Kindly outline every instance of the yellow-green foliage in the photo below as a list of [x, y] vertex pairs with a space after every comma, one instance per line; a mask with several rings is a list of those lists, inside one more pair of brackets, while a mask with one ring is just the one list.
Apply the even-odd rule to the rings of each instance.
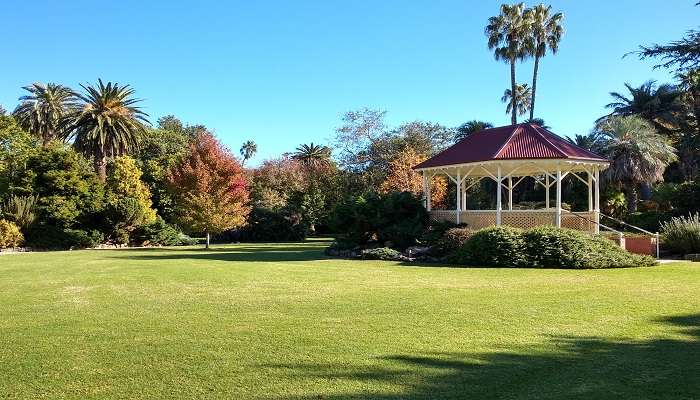
[[23, 243], [24, 238], [18, 226], [11, 222], [0, 218], [0, 249], [17, 247]]
[[116, 157], [108, 181], [109, 192], [108, 195], [108, 203], [113, 209], [122, 211], [124, 221], [120, 221], [127, 227], [133, 227], [145, 224], [153, 223], [156, 219], [156, 212], [152, 207], [151, 194], [149, 190], [141, 180], [142, 173], [136, 164], [135, 160], [128, 156]]

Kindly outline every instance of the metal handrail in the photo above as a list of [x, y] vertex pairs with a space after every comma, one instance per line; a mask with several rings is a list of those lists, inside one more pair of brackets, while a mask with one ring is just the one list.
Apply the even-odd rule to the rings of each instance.
[[599, 222], [594, 220], [589, 219], [581, 215], [575, 213], [568, 210], [562, 209], [562, 211], [571, 215], [573, 215], [581, 219], [583, 219], [590, 223], [593, 223], [605, 229], [618, 234], [624, 236], [624, 232], [618, 231]]
[[[660, 255], [660, 233], [653, 233], [644, 229], [627, 223], [602, 213], [598, 212], [600, 216], [606, 217], [619, 223], [625, 226], [628, 226], [655, 238], [656, 258], [658, 259]], [[567, 210], [561, 210], [598, 225], [610, 231], [614, 232], [618, 234], [620, 238], [624, 238], [624, 232], [618, 231], [603, 224], [598, 221], [591, 220], [580, 215], [574, 213]]]

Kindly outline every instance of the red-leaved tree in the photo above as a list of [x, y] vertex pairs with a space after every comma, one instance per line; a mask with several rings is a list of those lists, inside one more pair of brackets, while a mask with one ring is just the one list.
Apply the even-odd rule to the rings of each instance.
[[176, 201], [176, 216], [180, 224], [191, 231], [205, 233], [207, 237], [206, 247], [209, 247], [210, 235], [238, 227], [243, 225], [250, 210], [248, 204], [249, 196], [245, 176], [241, 166], [235, 157], [209, 132], [201, 131], [190, 143], [187, 155], [168, 172], [168, 183]]

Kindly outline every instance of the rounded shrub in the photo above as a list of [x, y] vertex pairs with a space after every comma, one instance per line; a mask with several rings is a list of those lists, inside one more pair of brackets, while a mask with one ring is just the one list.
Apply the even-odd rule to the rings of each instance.
[[396, 261], [401, 259], [401, 253], [393, 249], [384, 247], [385, 248], [366, 249], [361, 252], [361, 258], [367, 260], [383, 260]]
[[10, 221], [4, 219], [0, 219], [0, 249], [19, 247], [24, 241], [24, 237], [19, 228], [16, 224]]
[[450, 261], [460, 264], [475, 266], [517, 267], [526, 265], [525, 248], [525, 243], [522, 230], [517, 228], [506, 226], [494, 226], [477, 231], [450, 257]]
[[609, 239], [601, 236], [593, 236], [581, 231], [566, 229], [560, 229], [550, 226], [543, 226], [527, 230], [524, 235], [527, 265], [531, 267], [552, 268], [590, 269], [597, 268], [617, 268], [650, 266], [656, 264], [652, 257], [636, 255], [628, 252]]

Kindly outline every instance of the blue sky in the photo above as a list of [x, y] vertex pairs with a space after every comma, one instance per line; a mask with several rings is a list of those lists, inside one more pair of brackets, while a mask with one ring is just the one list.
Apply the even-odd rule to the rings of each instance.
[[[242, 142], [251, 139], [258, 143], [259, 153], [254, 162], [286, 152], [303, 142], [325, 142], [332, 136], [343, 112], [365, 106], [387, 110], [389, 125], [415, 120], [435, 121], [451, 127], [471, 119], [483, 119], [501, 126], [510, 123], [500, 98], [510, 79], [507, 65], [495, 61], [486, 46], [483, 31], [487, 18], [498, 12], [499, 1], [432, 0], [418, 1], [385, 0], [381, 1], [212, 1], [176, 2], [162, 0], [105, 2], [36, 0], [5, 3], [0, 34], [5, 40], [0, 71], [0, 104], [9, 110], [15, 108], [22, 86], [35, 81], [63, 83], [72, 87], [101, 78], [133, 85], [153, 123], [160, 116], [173, 113], [185, 122], [206, 124], [236, 153]], [[624, 81], [637, 85], [649, 79], [668, 81], [672, 78], [666, 70], [652, 70], [652, 63], [621, 57], [641, 44], [672, 41], [698, 25], [700, 10], [691, 0], [646, 0], [585, 1], [561, 0], [548, 3], [565, 14], [565, 34], [559, 54], [543, 59], [538, 87], [537, 113], [560, 135], [586, 133], [609, 101], [608, 91], [623, 90]], [[518, 66], [518, 82], [531, 81], [531, 63]]]

